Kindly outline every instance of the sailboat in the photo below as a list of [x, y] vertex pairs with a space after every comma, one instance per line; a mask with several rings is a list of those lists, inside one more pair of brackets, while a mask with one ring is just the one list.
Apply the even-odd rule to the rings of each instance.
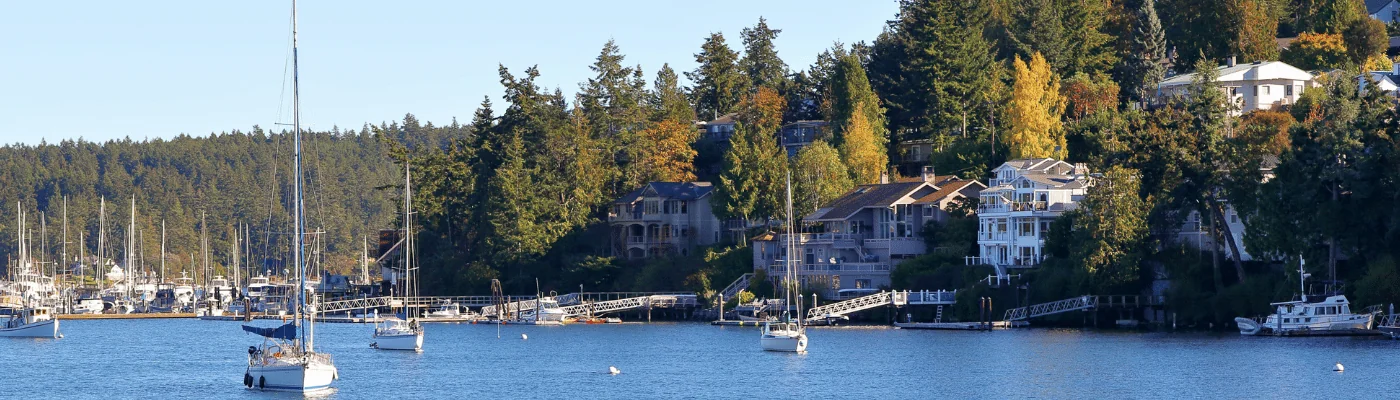
[[305, 286], [306, 275], [304, 259], [305, 245], [305, 216], [302, 192], [301, 147], [299, 117], [299, 88], [297, 78], [297, 32], [296, 1], [292, 0], [293, 117], [294, 121], [294, 199], [295, 251], [293, 256], [298, 282], [296, 293], [295, 317], [292, 322], [273, 328], [242, 326], [243, 330], [264, 337], [260, 346], [249, 346], [244, 382], [245, 386], [266, 390], [288, 391], [306, 393], [330, 388], [332, 381], [338, 379], [338, 372], [331, 355], [314, 351], [314, 316], [307, 304]]
[[[791, 193], [790, 172], [787, 179], [786, 200], [787, 221], [786, 250], [783, 285], [785, 298], [783, 316], [779, 321], [765, 321], [762, 329], [760, 342], [763, 351], [792, 352], [805, 352], [808, 344], [808, 340], [801, 316], [800, 294], [794, 293], [797, 280], [796, 271], [796, 258], [797, 251], [794, 236], [794, 217]], [[797, 304], [795, 319], [788, 309], [791, 304]]]
[[[35, 296], [39, 281], [20, 278], [15, 282], [13, 290], [18, 291], [18, 295], [6, 295], [0, 290], [0, 328], [0, 337], [59, 338], [58, 323], [54, 318], [50, 307], [40, 306], [42, 299]], [[41, 274], [30, 273], [31, 258], [27, 247], [26, 228], [23, 210], [17, 212], [18, 224], [18, 246], [19, 252], [18, 263], [22, 269], [21, 273], [43, 278]], [[17, 203], [17, 210], [21, 207]]]
[[[424, 335], [423, 328], [419, 320], [413, 297], [417, 295], [417, 283], [414, 278], [415, 268], [412, 262], [413, 250], [413, 233], [411, 225], [412, 216], [411, 209], [411, 168], [406, 165], [405, 174], [404, 227], [404, 273], [399, 281], [403, 290], [404, 318], [389, 317], [381, 323], [377, 323], [371, 346], [376, 349], [421, 351]], [[394, 300], [391, 295], [391, 305]]]

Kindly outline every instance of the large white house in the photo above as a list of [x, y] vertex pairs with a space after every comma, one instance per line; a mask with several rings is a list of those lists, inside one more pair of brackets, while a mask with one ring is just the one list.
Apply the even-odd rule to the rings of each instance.
[[[811, 233], [795, 234], [797, 273], [800, 285], [817, 290], [823, 296], [830, 299], [839, 298], [842, 289], [874, 289], [891, 287], [890, 271], [902, 261], [922, 255], [928, 251], [921, 233], [928, 221], [943, 221], [950, 217], [946, 210], [959, 198], [974, 198], [983, 186], [980, 182], [959, 179], [955, 176], [938, 176], [927, 170], [921, 177], [889, 183], [861, 185], [805, 217], [803, 223]], [[784, 276], [788, 235], [769, 233], [752, 239], [754, 268], [765, 272], [770, 277]]]
[[993, 170], [986, 189], [980, 191], [978, 246], [980, 257], [968, 257], [967, 265], [990, 265], [996, 268], [998, 279], [1005, 278], [1008, 268], [1030, 268], [1038, 265], [1044, 256], [1043, 247], [1052, 221], [1067, 211], [1075, 209], [1092, 183], [1086, 167], [1081, 164], [1074, 165], [1049, 158], [1009, 160]]
[[612, 203], [608, 215], [614, 255], [630, 259], [636, 259], [677, 254], [688, 255], [695, 247], [714, 244], [720, 240], [721, 225], [713, 212], [710, 202], [715, 188], [708, 182], [652, 182], [623, 196]]
[[[1227, 65], [1219, 67], [1217, 84], [1236, 105], [1235, 116], [1257, 110], [1272, 110], [1278, 107], [1295, 103], [1301, 95], [1304, 89], [1315, 85], [1314, 76], [1310, 73], [1279, 61], [1263, 61], [1246, 64], [1235, 64], [1232, 57]], [[1196, 77], [1195, 73], [1176, 75], [1159, 83], [1158, 93], [1161, 98], [1186, 95], [1190, 85]]]

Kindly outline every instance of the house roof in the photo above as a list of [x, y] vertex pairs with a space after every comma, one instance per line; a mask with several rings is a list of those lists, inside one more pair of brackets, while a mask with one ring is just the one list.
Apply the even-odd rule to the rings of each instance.
[[[1234, 66], [1221, 66], [1217, 68], [1219, 82], [1249, 81], [1271, 79], [1282, 79], [1310, 81], [1314, 78], [1310, 73], [1279, 61], [1262, 61], [1260, 62], [1238, 64]], [[1195, 79], [1196, 73], [1180, 74], [1160, 82], [1159, 87], [1170, 87], [1190, 84]]]
[[1374, 14], [1378, 12], [1387, 5], [1396, 0], [1366, 0], [1365, 2], [1367, 9], [1367, 14]]
[[936, 192], [922, 197], [915, 201], [914, 204], [928, 204], [940, 202], [946, 198], [961, 192], [970, 186], [986, 186], [975, 180], [965, 180], [953, 178], [953, 179], [944, 183]]
[[707, 125], [719, 125], [734, 124], [737, 118], [738, 113], [728, 113], [717, 118], [711, 121], [707, 122]]
[[[957, 175], [936, 175], [928, 182], [936, 185], [940, 185], [951, 180], [958, 180]], [[897, 184], [898, 183], [925, 182], [923, 176], [914, 176], [912, 177], [901, 177], [896, 179]]]
[[714, 188], [710, 182], [651, 182], [613, 201], [614, 204], [629, 204], [635, 202], [643, 197], [658, 197], [677, 200], [693, 200], [702, 198], [712, 193]]
[[1062, 165], [1067, 168], [1074, 167], [1068, 163], [1049, 158], [1036, 158], [1034, 159], [1020, 159], [1008, 160], [993, 170], [999, 170], [1005, 168], [1012, 168], [1023, 171], [1038, 172], [1051, 171], [1054, 167]]
[[921, 180], [917, 182], [899, 182], [884, 184], [861, 185], [833, 201], [825, 207], [821, 208], [804, 218], [807, 221], [823, 221], [844, 220], [865, 208], [876, 208], [892, 206], [905, 197], [915, 194], [922, 188], [927, 187], [930, 193], [937, 190], [934, 186]]

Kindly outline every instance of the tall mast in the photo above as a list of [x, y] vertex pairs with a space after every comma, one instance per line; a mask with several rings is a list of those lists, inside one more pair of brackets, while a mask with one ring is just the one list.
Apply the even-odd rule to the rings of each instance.
[[299, 69], [296, 1], [292, 0], [293, 86], [294, 166], [294, 195], [295, 243], [294, 263], [297, 269], [298, 282], [296, 288], [298, 305], [296, 315], [298, 324], [303, 326], [303, 336], [307, 338], [302, 343], [303, 351], [311, 351], [313, 347], [313, 338], [308, 334], [310, 321], [303, 325], [301, 319], [305, 316], [306, 301], [305, 296], [305, 268], [303, 264], [304, 248], [304, 219], [302, 194], [301, 145], [301, 130], [299, 122]]
[[134, 289], [133, 281], [130, 278], [135, 271], [132, 254], [134, 249], [135, 237], [134, 217], [135, 213], [134, 200], [134, 193], [131, 198], [129, 226], [126, 233], [126, 237], [127, 245], [125, 258], [126, 258], [125, 274], [124, 278], [127, 282], [127, 290], [130, 294]]
[[166, 237], [165, 222], [162, 218], [161, 225], [161, 241], [160, 264], [160, 282], [166, 282], [165, 266], [166, 256]]
[[416, 314], [416, 310], [411, 307], [412, 300], [407, 299], [411, 296], [416, 296], [416, 282], [414, 278], [412, 259], [413, 254], [412, 249], [412, 239], [413, 235], [411, 225], [411, 165], [405, 161], [405, 187], [404, 210], [404, 235], [405, 239], [404, 256], [405, 271], [404, 294], [406, 305], [411, 305], [406, 310], [405, 320], [411, 319]]
[[102, 267], [105, 262], [105, 250], [104, 246], [105, 242], [105, 196], [100, 197], [99, 220], [99, 225], [98, 254], [97, 265], [94, 269], [94, 277], [98, 284], [99, 290], [104, 286], [102, 280], [101, 271]]
[[[68, 229], [66, 209], [67, 201], [67, 197], [63, 196], [63, 213], [62, 217], [63, 223], [63, 236], [61, 258], [63, 259], [59, 265], [64, 269], [68, 268], [67, 250], [66, 246], [68, 243]], [[56, 274], [57, 276], [58, 267], [56, 267]]]

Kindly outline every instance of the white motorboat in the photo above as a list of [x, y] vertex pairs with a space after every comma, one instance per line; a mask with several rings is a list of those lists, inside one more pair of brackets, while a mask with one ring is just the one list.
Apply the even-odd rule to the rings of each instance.
[[104, 302], [99, 298], [81, 298], [74, 301], [74, 303], [71, 307], [71, 314], [101, 314], [104, 308]]
[[192, 307], [195, 303], [197, 296], [195, 292], [194, 279], [187, 277], [182, 271], [182, 277], [176, 279], [173, 291], [177, 308], [183, 308]]
[[234, 295], [237, 290], [224, 276], [216, 275], [210, 282], [210, 287], [206, 292], [206, 299], [216, 303], [221, 307], [225, 307], [233, 302]]
[[[786, 224], [787, 233], [784, 260], [784, 275], [782, 282], [784, 294], [784, 301], [782, 307], [782, 322], [764, 322], [760, 338], [761, 348], [765, 351], [788, 352], [805, 352], [808, 345], [808, 340], [802, 318], [801, 295], [796, 293], [798, 279], [795, 271], [798, 265], [796, 255], [800, 253], [795, 240], [795, 215], [792, 203], [790, 177], [789, 173], [787, 186], [786, 209], [788, 217]], [[793, 304], [797, 306], [795, 311], [798, 318], [793, 318], [788, 306]]]
[[1375, 317], [1373, 313], [1355, 314], [1351, 312], [1347, 298], [1343, 295], [1334, 295], [1317, 302], [1311, 301], [1305, 295], [1296, 300], [1271, 304], [1277, 311], [1263, 319], [1235, 318], [1242, 335], [1315, 335], [1338, 334], [1362, 331], [1371, 329]]
[[443, 300], [443, 302], [433, 309], [427, 312], [426, 317], [431, 318], [460, 318], [463, 316], [460, 310], [460, 306], [456, 303], [449, 300]]
[[[1377, 312], [1352, 313], [1348, 299], [1342, 294], [1333, 294], [1313, 297], [1323, 297], [1322, 301], [1315, 301], [1305, 294], [1301, 294], [1293, 300], [1285, 302], [1271, 303], [1276, 312], [1266, 317], [1257, 319], [1238, 317], [1234, 319], [1242, 335], [1277, 335], [1281, 336], [1302, 335], [1327, 335], [1372, 334], [1373, 325]], [[1300, 293], [1305, 292], [1305, 279], [1311, 275], [1304, 270], [1304, 262], [1300, 260], [1299, 266], [1300, 282]]]
[[21, 308], [0, 308], [0, 318], [4, 318], [4, 323], [0, 327], [0, 337], [43, 338], [60, 338], [58, 321], [54, 319], [51, 309], [47, 307], [23, 307]]
[[376, 349], [393, 350], [421, 351], [424, 336], [422, 328], [418, 321], [408, 321], [397, 318], [388, 318], [378, 325], [372, 337], [376, 341], [370, 345]]
[[[304, 393], [328, 389], [334, 380], [338, 379], [338, 372], [331, 355], [314, 351], [314, 311], [308, 304], [306, 290], [293, 290], [296, 300], [291, 306], [295, 314], [293, 322], [276, 328], [263, 328], [243, 326], [244, 331], [255, 333], [264, 337], [262, 346], [250, 346], [244, 380], [245, 386], [268, 390], [288, 391]], [[293, 264], [297, 281], [295, 287], [304, 287], [307, 279], [307, 270], [305, 241], [306, 225], [303, 192], [301, 131], [299, 121], [299, 87], [297, 77], [297, 34], [296, 1], [292, 0], [292, 50], [293, 114], [294, 149], [293, 153], [294, 181], [293, 199], [294, 243]]]

